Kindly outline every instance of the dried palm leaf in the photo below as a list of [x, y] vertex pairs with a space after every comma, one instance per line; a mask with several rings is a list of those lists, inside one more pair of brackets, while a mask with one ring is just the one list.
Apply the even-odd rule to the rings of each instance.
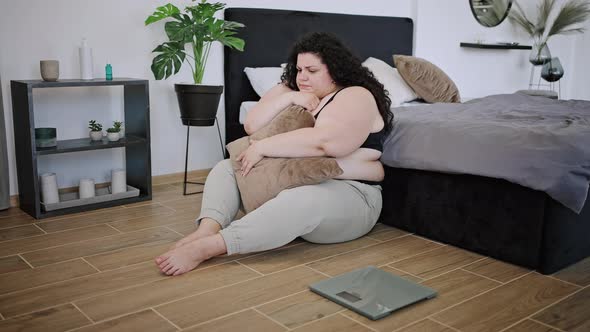
[[583, 23], [590, 15], [590, 3], [583, 0], [574, 0], [566, 2], [558, 14], [549, 31], [548, 36], [560, 34], [567, 34], [585, 31], [582, 27], [576, 28], [570, 28], [575, 25]]
[[549, 26], [548, 18], [554, 9], [555, 0], [542, 0], [537, 7], [536, 20], [529, 19], [520, 5], [516, 0], [509, 16], [509, 20], [519, 26], [536, 40], [540, 40], [543, 44], [551, 35], [576, 33], [585, 31], [582, 27], [572, 27], [585, 21], [590, 17], [590, 2], [587, 0], [567, 0], [560, 9], [551, 25]]

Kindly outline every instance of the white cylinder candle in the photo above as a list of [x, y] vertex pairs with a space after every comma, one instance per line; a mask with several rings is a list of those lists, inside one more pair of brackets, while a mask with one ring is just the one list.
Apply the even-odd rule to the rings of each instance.
[[79, 183], [79, 198], [82, 199], [88, 198], [95, 197], [95, 183], [94, 179], [81, 179]]
[[41, 196], [42, 201], [46, 204], [53, 204], [59, 202], [59, 196], [58, 191], [56, 173], [45, 173], [40, 175], [41, 181]]
[[127, 191], [126, 176], [126, 170], [124, 169], [113, 169], [111, 173], [111, 193], [113, 194], [122, 193]]

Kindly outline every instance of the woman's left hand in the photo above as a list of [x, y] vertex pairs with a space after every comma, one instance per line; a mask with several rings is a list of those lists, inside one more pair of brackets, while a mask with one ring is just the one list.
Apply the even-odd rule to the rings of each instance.
[[258, 141], [252, 140], [250, 142], [250, 146], [238, 156], [236, 160], [241, 163], [241, 169], [240, 169], [242, 176], [246, 176], [250, 171], [264, 156], [259, 150]]

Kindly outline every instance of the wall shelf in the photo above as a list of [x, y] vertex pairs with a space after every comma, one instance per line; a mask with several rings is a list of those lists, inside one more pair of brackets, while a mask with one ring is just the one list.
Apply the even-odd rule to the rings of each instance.
[[517, 44], [497, 43], [473, 43], [461, 42], [460, 47], [472, 48], [489, 49], [506, 49], [527, 50], [531, 50], [533, 46]]
[[37, 148], [37, 154], [42, 155], [57, 154], [81, 151], [105, 149], [124, 147], [131, 144], [143, 143], [146, 141], [144, 138], [128, 135], [124, 138], [122, 138], [117, 141], [108, 141], [106, 137], [99, 141], [93, 141], [89, 138], [85, 138], [64, 140], [57, 140], [57, 147]]
[[[21, 209], [35, 218], [42, 218], [143, 201], [151, 199], [151, 165], [149, 111], [149, 89], [147, 80], [128, 78], [118, 78], [113, 80], [97, 79], [89, 80], [71, 79], [59, 80], [55, 82], [47, 82], [40, 80], [11, 80], [11, 86], [16, 159], [18, 172], [19, 204]], [[123, 87], [125, 138], [112, 142], [105, 138], [101, 141], [92, 142], [89, 137], [76, 139], [58, 140], [56, 147], [42, 148], [36, 147], [34, 131], [35, 126], [33, 90], [39, 88], [92, 87], [96, 86]], [[43, 155], [56, 155], [66, 153], [107, 149], [124, 148], [126, 166], [127, 184], [139, 190], [139, 196], [48, 211], [43, 208], [41, 201], [39, 178], [37, 162]]]

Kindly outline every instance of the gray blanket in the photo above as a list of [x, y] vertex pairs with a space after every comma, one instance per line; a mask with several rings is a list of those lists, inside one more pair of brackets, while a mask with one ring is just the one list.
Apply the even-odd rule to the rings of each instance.
[[572, 100], [565, 101], [525, 95], [517, 93], [484, 97], [461, 104], [437, 104], [395, 108], [394, 130], [386, 140], [381, 160], [384, 164], [394, 167], [478, 175], [504, 179], [534, 189], [543, 191], [577, 213], [583, 208], [588, 191], [590, 179], [590, 101]]

